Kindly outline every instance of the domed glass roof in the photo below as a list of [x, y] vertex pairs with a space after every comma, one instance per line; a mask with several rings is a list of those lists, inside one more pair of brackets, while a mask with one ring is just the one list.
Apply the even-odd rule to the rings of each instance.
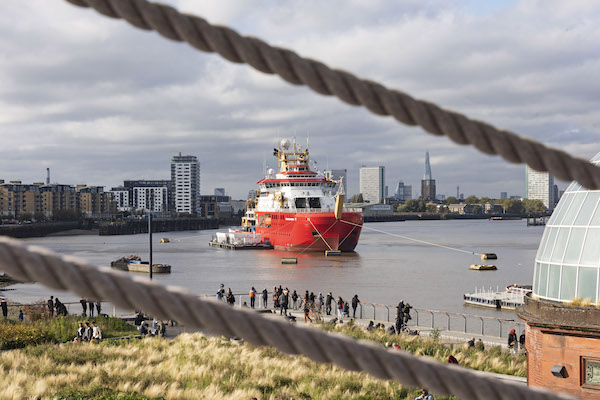
[[[600, 190], [591, 191], [581, 187], [578, 183], [572, 182], [561, 198], [546, 226], [536, 257], [533, 287], [534, 294], [541, 298], [565, 302], [570, 301], [575, 298], [588, 299], [595, 303], [599, 303], [600, 255]], [[600, 152], [592, 160], [593, 164], [600, 165]]]

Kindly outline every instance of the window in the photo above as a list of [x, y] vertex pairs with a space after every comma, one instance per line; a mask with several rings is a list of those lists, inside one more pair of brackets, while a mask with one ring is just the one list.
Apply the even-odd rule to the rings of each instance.
[[578, 290], [577, 297], [583, 299], [589, 299], [593, 302], [596, 302], [597, 282], [598, 268], [583, 267], [579, 267]]
[[585, 387], [595, 389], [600, 389], [600, 359], [595, 359], [582, 357], [582, 386]]
[[563, 266], [562, 269], [560, 296], [560, 300], [572, 300], [575, 296], [575, 286], [577, 278], [577, 266]]

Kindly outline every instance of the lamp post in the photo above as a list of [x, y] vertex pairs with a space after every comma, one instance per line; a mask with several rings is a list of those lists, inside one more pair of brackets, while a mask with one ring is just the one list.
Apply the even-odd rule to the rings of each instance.
[[152, 280], [153, 274], [152, 268], [153, 264], [153, 260], [152, 257], [153, 253], [152, 246], [152, 211], [150, 210], [148, 217], [148, 222], [149, 242], [149, 274], [150, 280]]

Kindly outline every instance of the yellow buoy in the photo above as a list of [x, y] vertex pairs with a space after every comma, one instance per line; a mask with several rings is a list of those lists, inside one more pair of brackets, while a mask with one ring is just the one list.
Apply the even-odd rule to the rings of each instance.
[[297, 264], [297, 258], [293, 257], [284, 257], [281, 259], [281, 263], [284, 264]]
[[497, 259], [497, 255], [494, 253], [485, 253], [481, 255], [481, 260], [496, 259]]
[[161, 238], [160, 243], [170, 243], [170, 239], [168, 238]]

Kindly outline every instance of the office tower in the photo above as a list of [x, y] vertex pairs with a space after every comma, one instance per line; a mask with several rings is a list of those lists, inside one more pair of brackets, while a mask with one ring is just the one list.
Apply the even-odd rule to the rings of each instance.
[[394, 197], [398, 200], [403, 202], [407, 200], [412, 199], [412, 185], [405, 185], [403, 181], [399, 181], [396, 190], [394, 194]]
[[500, 199], [504, 199], [508, 198], [508, 196], [507, 192], [500, 192]]
[[548, 210], [548, 211], [552, 211], [556, 203], [555, 199], [554, 180], [554, 176], [546, 172], [540, 172], [532, 169], [526, 164], [526, 191], [525, 198], [541, 200]]
[[370, 167], [362, 166], [360, 169], [360, 180], [359, 185], [360, 193], [362, 193], [364, 202], [377, 203], [382, 203], [384, 199], [385, 181], [385, 166], [380, 166]]
[[176, 153], [171, 160], [171, 177], [174, 187], [174, 197], [175, 211], [179, 213], [199, 214], [201, 210], [198, 200], [200, 193], [200, 164], [197, 157], [189, 155], [183, 156], [179, 153]]
[[329, 179], [333, 180], [338, 181], [342, 179], [344, 193], [348, 195], [347, 188], [347, 170], [345, 169], [331, 169], [333, 170], [328, 170], [324, 171], [324, 176]]
[[426, 151], [425, 168], [425, 174], [421, 182], [421, 196], [424, 200], [431, 201], [435, 201], [436, 197], [436, 183], [432, 176], [429, 155]]

